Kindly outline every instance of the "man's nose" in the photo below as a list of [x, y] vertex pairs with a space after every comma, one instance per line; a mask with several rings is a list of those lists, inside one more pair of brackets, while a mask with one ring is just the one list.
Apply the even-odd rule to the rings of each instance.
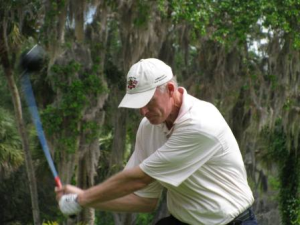
[[140, 114], [143, 116], [145, 116], [148, 111], [149, 111], [146, 106], [141, 108], [140, 109]]

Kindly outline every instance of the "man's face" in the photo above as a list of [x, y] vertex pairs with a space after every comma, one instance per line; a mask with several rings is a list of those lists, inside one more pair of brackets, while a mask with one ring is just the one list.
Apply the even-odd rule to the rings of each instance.
[[160, 124], [166, 121], [170, 114], [172, 109], [171, 100], [171, 95], [170, 97], [168, 90], [163, 93], [159, 90], [157, 88], [154, 94], [154, 95], [148, 104], [140, 109], [140, 113], [144, 116], [149, 120], [151, 124]]

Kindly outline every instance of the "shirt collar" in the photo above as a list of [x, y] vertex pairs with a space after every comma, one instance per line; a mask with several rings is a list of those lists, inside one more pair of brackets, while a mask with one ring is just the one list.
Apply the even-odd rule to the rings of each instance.
[[[182, 104], [179, 111], [178, 115], [175, 121], [174, 120], [174, 125], [179, 122], [180, 122], [183, 116], [189, 111], [192, 106], [191, 101], [188, 97], [188, 94], [185, 88], [181, 87], [179, 87], [179, 91], [182, 92], [182, 96], [183, 96], [182, 100]], [[161, 128], [168, 138], [172, 133], [174, 128], [174, 126], [169, 130], [166, 125], [167, 124], [163, 123], [156, 126], [162, 127]]]
[[188, 94], [185, 88], [181, 87], [179, 87], [179, 92], [180, 90], [183, 94], [181, 95], [183, 96], [182, 100], [182, 104], [179, 111], [178, 115], [175, 121], [174, 120], [174, 124], [175, 124], [181, 121], [182, 117], [189, 111], [192, 106], [191, 101], [191, 99], [190, 99]]

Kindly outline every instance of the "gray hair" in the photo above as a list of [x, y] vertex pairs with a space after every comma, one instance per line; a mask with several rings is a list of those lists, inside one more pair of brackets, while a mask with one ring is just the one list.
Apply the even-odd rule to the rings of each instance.
[[178, 87], [178, 85], [177, 80], [175, 76], [173, 76], [171, 80], [157, 87], [161, 92], [161, 93], [165, 93], [168, 89], [167, 88], [167, 84], [170, 82], [174, 83], [176, 90]]

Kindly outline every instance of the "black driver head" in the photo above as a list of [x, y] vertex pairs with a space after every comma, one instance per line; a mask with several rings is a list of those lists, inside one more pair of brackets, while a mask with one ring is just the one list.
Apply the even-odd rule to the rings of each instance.
[[44, 50], [41, 46], [37, 45], [36, 45], [31, 49], [23, 53], [20, 58], [20, 66], [21, 70], [29, 72], [36, 72], [41, 70], [45, 62], [46, 56], [46, 54]]

